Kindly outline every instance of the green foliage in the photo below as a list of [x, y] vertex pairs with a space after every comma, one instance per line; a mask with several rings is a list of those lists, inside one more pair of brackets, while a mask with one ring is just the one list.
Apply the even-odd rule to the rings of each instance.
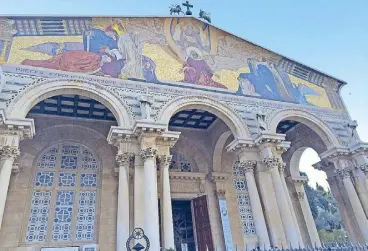
[[339, 213], [337, 205], [329, 190], [326, 191], [324, 188], [317, 183], [316, 189], [314, 189], [308, 185], [305, 185], [305, 190], [311, 209], [312, 213], [320, 238], [322, 242], [337, 241], [341, 241], [346, 239], [346, 232], [343, 226], [341, 217]]

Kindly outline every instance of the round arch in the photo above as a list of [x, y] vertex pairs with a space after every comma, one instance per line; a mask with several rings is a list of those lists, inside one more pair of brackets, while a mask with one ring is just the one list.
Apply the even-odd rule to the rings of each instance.
[[290, 110], [284, 110], [275, 114], [269, 118], [268, 123], [268, 127], [271, 132], [276, 133], [276, 130], [279, 123], [284, 120], [291, 120], [299, 122], [304, 124], [320, 136], [323, 142], [325, 143], [326, 147], [331, 146], [339, 146], [340, 144], [338, 138], [328, 126], [325, 122], [310, 113], [303, 111], [298, 110], [294, 110], [288, 109]]
[[231, 135], [232, 135], [231, 131], [226, 131], [221, 134], [216, 143], [215, 146], [213, 157], [213, 171], [217, 172], [221, 172], [222, 170], [222, 164], [223, 150], [225, 147], [226, 142]]
[[97, 101], [104, 105], [112, 112], [116, 119], [119, 126], [126, 128], [132, 128], [132, 116], [130, 110], [117, 95], [97, 84], [83, 81], [70, 80], [61, 80], [52, 80], [36, 83], [27, 87], [18, 94], [10, 103], [7, 110], [9, 118], [25, 118], [29, 111], [39, 102], [50, 97], [60, 95], [79, 95], [88, 97]]
[[201, 109], [212, 113], [218, 117], [225, 122], [225, 123], [230, 129], [234, 135], [235, 138], [251, 138], [249, 130], [242, 118], [226, 105], [221, 103], [214, 99], [206, 97], [200, 96], [185, 96], [181, 97], [175, 98], [167, 103], [158, 113], [156, 118], [158, 122], [168, 125], [171, 117], [176, 113], [183, 110], [188, 109]]

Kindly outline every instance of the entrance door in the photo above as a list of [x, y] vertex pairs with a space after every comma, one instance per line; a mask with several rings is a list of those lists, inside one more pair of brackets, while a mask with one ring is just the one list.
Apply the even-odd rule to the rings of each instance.
[[173, 200], [172, 203], [173, 221], [174, 233], [175, 245], [177, 251], [195, 251], [195, 244], [193, 227], [193, 223], [191, 211], [191, 201]]
[[196, 233], [197, 237], [197, 241], [198, 251], [207, 251], [207, 247], [209, 251], [214, 251], [212, 239], [212, 235], [211, 231], [207, 202], [207, 198], [206, 196], [202, 196], [197, 198], [193, 199], [193, 208], [195, 220]]

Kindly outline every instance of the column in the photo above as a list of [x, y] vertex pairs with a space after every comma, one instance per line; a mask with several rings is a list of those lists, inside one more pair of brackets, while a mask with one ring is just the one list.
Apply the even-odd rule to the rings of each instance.
[[145, 211], [144, 200], [145, 200], [144, 195], [144, 170], [141, 156], [139, 155], [135, 155], [134, 162], [134, 216], [134, 228], [144, 228], [144, 215]]
[[130, 162], [132, 155], [125, 153], [118, 153], [116, 157], [116, 161], [118, 166], [119, 173], [118, 196], [117, 221], [117, 251], [126, 251], [126, 242], [130, 235], [129, 222], [130, 224], [129, 215], [130, 217], [129, 202], [129, 172]]
[[314, 246], [321, 247], [321, 243], [319, 237], [315, 223], [310, 207], [308, 200], [306, 196], [303, 184], [305, 181], [301, 182], [295, 181], [294, 184], [296, 191], [298, 200], [300, 204], [301, 208], [307, 228], [307, 229], [310, 239], [312, 246]]
[[163, 238], [163, 248], [168, 249], [175, 249], [174, 235], [173, 222], [172, 212], [171, 195], [170, 189], [169, 166], [172, 159], [172, 155], [161, 155], [159, 158], [160, 163], [162, 188], [161, 199], [161, 216], [162, 214], [161, 223], [161, 231]]
[[144, 204], [145, 209], [144, 218], [144, 230], [146, 235], [150, 240], [150, 249], [155, 250], [160, 250], [159, 220], [158, 209], [158, 204], [157, 181], [157, 171], [155, 163], [156, 160], [157, 150], [151, 147], [141, 150], [140, 154], [144, 163], [144, 185]]
[[282, 183], [280, 175], [278, 170], [281, 163], [278, 157], [269, 157], [262, 160], [268, 167], [270, 171], [274, 188], [276, 194], [276, 198], [277, 202], [280, 212], [282, 222], [286, 234], [287, 240], [292, 247], [299, 247], [299, 239], [295, 228], [294, 223], [291, 212], [284, 189]]
[[366, 187], [366, 177], [365, 175], [359, 167], [355, 167], [353, 173], [354, 181], [357, 194], [360, 200], [364, 211], [367, 217], [368, 217], [368, 191]]
[[365, 242], [368, 243], [368, 221], [365, 214], [353, 184], [351, 180], [351, 170], [347, 168], [336, 169], [336, 173], [340, 179], [342, 179], [345, 188], [355, 216], [359, 228], [361, 232]]
[[288, 188], [286, 182], [284, 173], [285, 165], [286, 167], [285, 163], [280, 163], [279, 170], [280, 176], [286, 197], [291, 213], [294, 224], [294, 226], [298, 236], [299, 241], [298, 239], [299, 244], [298, 247], [304, 248], [304, 245], [303, 241], [299, 227], [296, 215], [295, 214], [294, 208], [292, 204]]
[[263, 248], [270, 249], [270, 242], [266, 224], [257, 187], [254, 175], [254, 169], [256, 166], [256, 161], [249, 161], [245, 162], [240, 162], [240, 163], [244, 169], [248, 190], [254, 221], [256, 231], [258, 238], [259, 246], [262, 250]]
[[18, 157], [20, 153], [18, 147], [4, 146], [0, 149], [0, 228], [1, 230], [2, 221], [4, 213], [7, 196], [8, 189], [11, 176], [12, 168], [14, 160]]

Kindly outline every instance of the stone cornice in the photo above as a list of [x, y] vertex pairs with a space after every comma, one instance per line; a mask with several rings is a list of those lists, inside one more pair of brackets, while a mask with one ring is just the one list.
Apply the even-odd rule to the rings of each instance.
[[212, 172], [209, 177], [211, 181], [218, 182], [220, 182], [225, 181], [229, 179], [229, 176], [230, 178], [232, 174], [231, 173], [217, 172]]
[[193, 180], [204, 181], [206, 174], [204, 173], [179, 172], [170, 171], [169, 174], [170, 179], [185, 180]]
[[20, 140], [33, 138], [35, 134], [35, 128], [34, 121], [33, 119], [23, 118], [25, 119], [17, 118], [8, 118], [4, 109], [0, 109], [0, 134], [5, 135], [16, 135], [20, 137]]
[[167, 130], [167, 125], [158, 123], [153, 120], [137, 120], [134, 126], [133, 130], [133, 134], [138, 136], [139, 135], [142, 133], [155, 133], [160, 134]]
[[256, 145], [253, 139], [237, 139], [233, 141], [227, 146], [226, 145], [226, 149], [228, 152], [242, 150], [252, 148], [256, 146]]
[[315, 169], [327, 172], [327, 171], [331, 171], [334, 170], [334, 165], [332, 161], [325, 159], [324, 160], [320, 160], [322, 161], [316, 163], [312, 165]]
[[131, 142], [131, 141], [134, 137], [133, 132], [132, 130], [116, 126], [111, 126], [110, 130], [109, 131], [107, 139], [108, 143], [114, 145], [114, 146], [118, 146], [120, 142]]
[[307, 176], [299, 176], [291, 177], [293, 176], [289, 176], [288, 175], [287, 180], [293, 183], [301, 183], [303, 184], [308, 182], [309, 180]]

